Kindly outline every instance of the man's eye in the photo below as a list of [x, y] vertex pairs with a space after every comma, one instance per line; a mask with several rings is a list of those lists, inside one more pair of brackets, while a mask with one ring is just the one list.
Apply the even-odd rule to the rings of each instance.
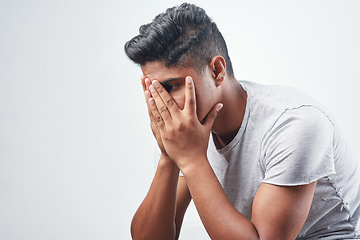
[[174, 90], [179, 86], [175, 84], [171, 85], [167, 85], [163, 87], [165, 88], [167, 92], [170, 92]]

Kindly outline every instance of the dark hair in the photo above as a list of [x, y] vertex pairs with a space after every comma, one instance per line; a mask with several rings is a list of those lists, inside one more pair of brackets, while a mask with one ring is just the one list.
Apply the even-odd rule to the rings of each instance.
[[142, 25], [139, 29], [139, 34], [125, 44], [125, 51], [128, 57], [137, 64], [144, 65], [148, 62], [153, 61], [164, 61], [165, 67], [194, 67], [195, 69], [202, 70], [209, 64], [212, 58], [218, 55], [222, 56], [226, 62], [226, 68], [229, 75], [233, 76], [233, 71], [226, 44], [222, 35], [215, 24], [208, 16], [203, 9], [192, 4], [184, 3], [182, 5], [167, 9], [165, 13], [159, 14], [150, 24]]

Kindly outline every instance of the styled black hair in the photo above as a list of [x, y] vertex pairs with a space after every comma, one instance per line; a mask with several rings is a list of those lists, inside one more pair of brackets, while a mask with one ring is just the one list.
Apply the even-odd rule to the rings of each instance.
[[144, 65], [148, 62], [155, 61], [164, 61], [165, 67], [192, 67], [201, 71], [209, 64], [213, 57], [220, 55], [225, 59], [227, 72], [230, 76], [234, 75], [225, 40], [215, 24], [208, 16], [203, 9], [192, 4], [184, 3], [182, 5], [170, 8], [163, 13], [154, 18], [150, 24], [142, 25], [139, 29], [139, 34], [125, 44], [125, 51], [128, 57], [137, 64]]

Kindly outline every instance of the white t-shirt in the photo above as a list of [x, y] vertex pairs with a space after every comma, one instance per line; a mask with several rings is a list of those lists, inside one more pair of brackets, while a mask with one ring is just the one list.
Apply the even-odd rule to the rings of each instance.
[[216, 149], [211, 136], [208, 151], [208, 159], [227, 196], [235, 208], [251, 221], [252, 205], [256, 193], [261, 183], [267, 183], [283, 186], [291, 186], [302, 185], [317, 181], [313, 202], [307, 219], [297, 239], [352, 239], [360, 236], [360, 164], [348, 151], [346, 144], [340, 134], [335, 122], [325, 109], [309, 97], [294, 89], [288, 87], [272, 86], [267, 86], [245, 81], [239, 82], [247, 93], [247, 103], [244, 118], [240, 129], [235, 137], [228, 145], [221, 149]]

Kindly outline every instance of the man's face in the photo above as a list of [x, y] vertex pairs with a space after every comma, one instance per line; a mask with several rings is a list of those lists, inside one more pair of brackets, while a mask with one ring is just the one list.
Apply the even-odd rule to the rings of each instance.
[[210, 69], [207, 69], [204, 73], [200, 73], [193, 68], [166, 68], [163, 62], [157, 61], [149, 62], [142, 66], [143, 75], [151, 80], [158, 80], [164, 87], [172, 97], [180, 109], [184, 109], [185, 99], [185, 78], [190, 75], [193, 79], [195, 87], [196, 97], [197, 114], [199, 121], [203, 120], [214, 105], [219, 102], [219, 92], [215, 84], [215, 81], [212, 76]]

